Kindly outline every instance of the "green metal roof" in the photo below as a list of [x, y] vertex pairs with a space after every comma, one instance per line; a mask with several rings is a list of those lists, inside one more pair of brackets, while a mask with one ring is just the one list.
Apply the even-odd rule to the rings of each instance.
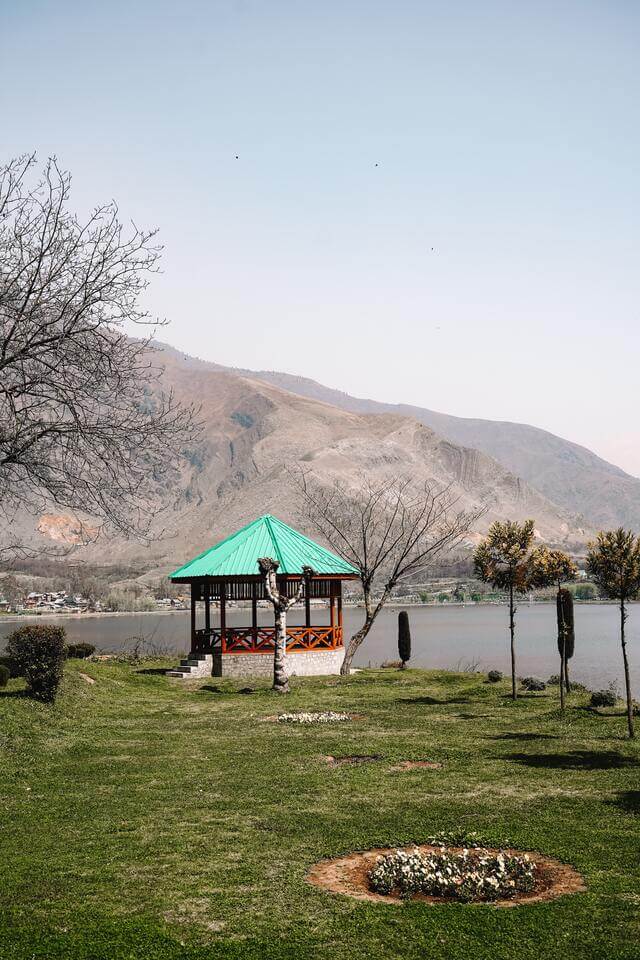
[[318, 574], [351, 577], [359, 572], [350, 564], [271, 515], [266, 515], [259, 518], [171, 573], [170, 579], [209, 577], [238, 577], [258, 575], [258, 558], [269, 557], [279, 561], [278, 574], [301, 575], [303, 566], [310, 566]]

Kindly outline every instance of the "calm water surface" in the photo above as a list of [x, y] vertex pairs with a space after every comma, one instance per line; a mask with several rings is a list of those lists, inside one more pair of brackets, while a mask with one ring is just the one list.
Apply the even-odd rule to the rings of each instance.
[[[501, 605], [429, 606], [408, 608], [412, 635], [412, 666], [429, 668], [465, 668], [472, 664], [479, 670], [497, 669], [509, 671], [508, 609]], [[87, 618], [54, 618], [50, 622], [63, 622], [70, 642], [87, 641], [106, 652], [132, 648], [138, 637], [173, 654], [188, 650], [189, 613], [178, 612], [170, 614], [133, 614]], [[621, 683], [623, 675], [618, 633], [619, 627], [617, 606], [604, 604], [583, 604], [575, 607], [576, 651], [570, 667], [572, 676], [592, 688], [604, 686], [613, 680]], [[555, 604], [524, 604], [519, 607], [517, 615], [517, 669], [519, 675], [535, 675], [544, 678], [559, 671], [555, 634]], [[382, 612], [355, 659], [355, 664], [376, 666], [386, 660], [397, 658], [397, 608], [388, 608]], [[630, 606], [628, 625], [629, 651], [636, 695], [640, 694], [640, 603]], [[346, 607], [344, 617], [346, 636], [362, 623], [363, 610]], [[247, 625], [250, 611], [230, 610], [227, 622]], [[18, 624], [0, 621], [0, 646]], [[311, 619], [316, 624], [328, 622], [328, 611], [316, 608]], [[288, 614], [290, 624], [302, 623], [303, 609], [295, 609]], [[269, 611], [260, 609], [260, 623], [273, 623]], [[46, 622], [47, 617], [37, 617], [38, 622]], [[24, 617], [20, 623], [33, 619]]]

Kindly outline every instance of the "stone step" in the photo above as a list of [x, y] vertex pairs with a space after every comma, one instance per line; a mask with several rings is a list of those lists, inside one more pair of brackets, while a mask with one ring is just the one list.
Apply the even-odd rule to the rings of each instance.
[[167, 673], [168, 676], [178, 679], [196, 679], [210, 677], [212, 673], [213, 665], [213, 658], [211, 654], [202, 654], [190, 653], [188, 657], [182, 658], [180, 664], [175, 668]]

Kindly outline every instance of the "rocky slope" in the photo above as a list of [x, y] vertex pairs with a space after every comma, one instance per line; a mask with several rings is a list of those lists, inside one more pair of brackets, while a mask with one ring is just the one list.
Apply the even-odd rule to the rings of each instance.
[[[167, 492], [158, 528], [159, 539], [149, 546], [118, 540], [81, 549], [74, 555], [98, 562], [126, 562], [147, 571], [166, 572], [262, 513], [270, 512], [295, 525], [300, 525], [297, 492], [288, 471], [303, 467], [328, 484], [338, 477], [349, 484], [356, 484], [363, 473], [369, 477], [410, 476], [418, 483], [427, 481], [449, 486], [459, 509], [485, 508], [486, 512], [475, 531], [475, 538], [496, 518], [534, 518], [540, 538], [572, 547], [583, 542], [591, 531], [576, 517], [556, 505], [487, 454], [445, 438], [415, 418], [393, 413], [359, 413], [292, 392], [253, 376], [245, 376], [186, 358], [171, 350], [163, 350], [164, 388], [172, 388], [179, 398], [200, 403], [203, 434], [197, 446], [185, 451], [181, 482]], [[53, 532], [70, 526], [52, 510], [40, 525], [39, 537], [44, 541]]]
[[191, 358], [184, 358], [184, 362], [202, 369], [227, 369], [239, 375], [248, 376], [270, 383], [302, 396], [328, 403], [347, 411], [359, 413], [389, 413], [412, 417], [454, 443], [479, 450], [498, 461], [503, 467], [525, 480], [546, 497], [571, 514], [581, 516], [583, 524], [597, 528], [609, 528], [621, 525], [640, 531], [640, 480], [601, 458], [586, 448], [541, 429], [524, 424], [510, 422], [457, 417], [410, 405], [385, 403], [356, 397], [324, 386], [312, 380], [280, 372], [266, 371], [232, 370]]

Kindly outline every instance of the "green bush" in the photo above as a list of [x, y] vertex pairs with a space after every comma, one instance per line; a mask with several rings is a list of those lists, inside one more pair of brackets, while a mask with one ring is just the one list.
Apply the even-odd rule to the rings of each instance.
[[21, 674], [26, 678], [28, 691], [34, 698], [47, 702], [54, 702], [62, 676], [65, 654], [65, 631], [63, 627], [50, 625], [29, 625], [14, 631], [8, 638], [7, 651], [17, 662]]
[[610, 688], [592, 692], [590, 702], [590, 706], [595, 707], [611, 707], [615, 706], [618, 698], [617, 697], [615, 691]]
[[487, 678], [488, 682], [493, 683], [500, 682], [503, 678], [503, 673], [498, 670], [490, 670], [487, 674]]
[[521, 685], [525, 690], [537, 692], [542, 691], [546, 689], [546, 683], [542, 679], [535, 677], [526, 677], [521, 680]]
[[0, 664], [9, 670], [10, 678], [13, 679], [21, 676], [20, 668], [15, 658], [7, 655], [2, 655], [0, 658]]
[[9, 668], [3, 665], [0, 665], [0, 688], [6, 687], [7, 684], [10, 678], [10, 672]]
[[80, 642], [75, 644], [68, 644], [66, 651], [66, 655], [68, 659], [85, 659], [91, 656], [95, 651], [96, 647], [92, 644], [84, 642]]

